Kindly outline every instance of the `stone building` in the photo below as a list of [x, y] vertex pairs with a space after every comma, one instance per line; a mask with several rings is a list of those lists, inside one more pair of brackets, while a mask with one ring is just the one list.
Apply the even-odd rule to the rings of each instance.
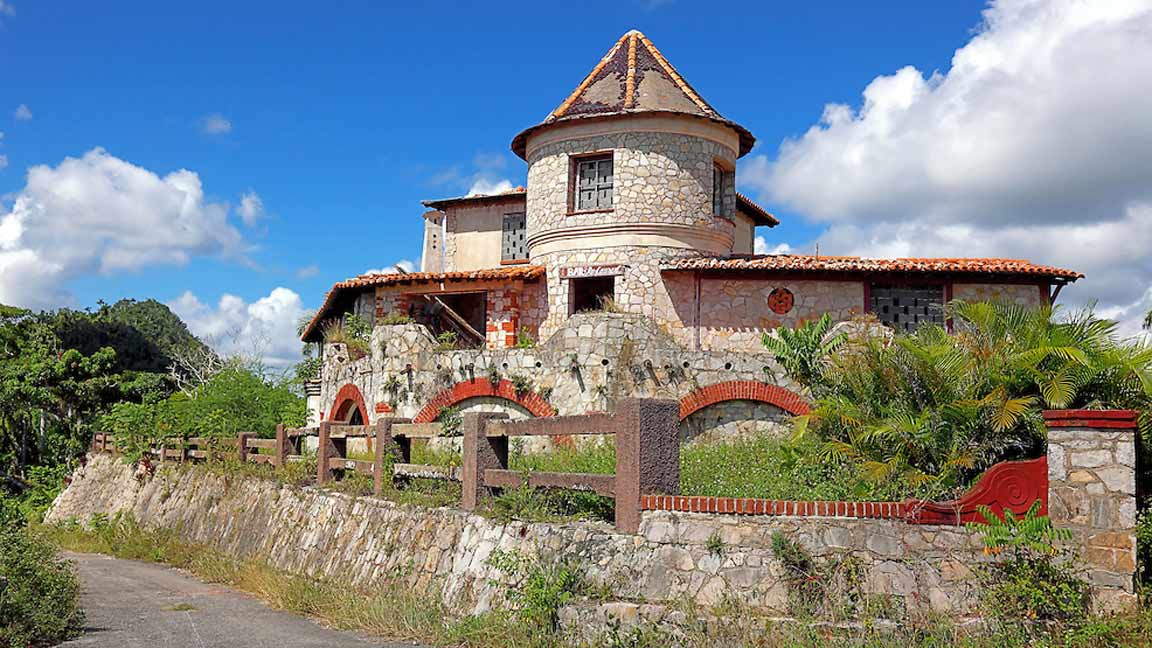
[[312, 400], [315, 418], [369, 422], [383, 414], [433, 421], [447, 408], [501, 410], [520, 417], [604, 410], [616, 399], [631, 395], [680, 398], [685, 434], [761, 429], [805, 408], [803, 397], [784, 379], [760, 341], [765, 332], [828, 314], [840, 322], [868, 313], [892, 327], [909, 331], [926, 322], [943, 323], [942, 305], [951, 299], [999, 299], [1024, 304], [1050, 304], [1062, 286], [1081, 277], [1080, 273], [1014, 259], [936, 258], [878, 259], [783, 254], [753, 255], [756, 228], [775, 228], [778, 219], [735, 189], [735, 166], [756, 142], [750, 131], [722, 116], [699, 95], [642, 33], [633, 30], [622, 37], [546, 120], [515, 135], [510, 148], [527, 163], [527, 186], [505, 193], [425, 201], [423, 254], [420, 272], [364, 275], [335, 284], [303, 335], [305, 342], [324, 342], [324, 327], [354, 312], [373, 326], [367, 355], [340, 344], [324, 344], [321, 388]]

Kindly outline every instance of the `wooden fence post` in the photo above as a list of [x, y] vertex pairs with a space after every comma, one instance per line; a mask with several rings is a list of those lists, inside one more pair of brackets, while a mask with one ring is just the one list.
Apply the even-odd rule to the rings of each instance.
[[410, 458], [410, 443], [406, 444], [409, 449], [407, 453], [397, 442], [392, 433], [392, 426], [396, 424], [408, 423], [411, 419], [380, 417], [375, 424], [375, 449], [373, 475], [374, 479], [374, 494], [378, 496], [382, 495], [385, 480], [392, 480], [392, 475], [384, 472], [384, 460], [386, 456], [392, 456], [395, 462], [407, 462]]
[[679, 402], [671, 399], [626, 399], [621, 402], [615, 412], [619, 425], [616, 435], [615, 522], [618, 531], [633, 534], [638, 532], [641, 519], [641, 496], [652, 494], [677, 495], [680, 491], [680, 469]]
[[282, 467], [286, 464], [287, 448], [287, 439], [286, 426], [282, 423], [276, 425], [276, 430], [274, 454], [272, 460], [272, 464], [276, 467]]
[[475, 510], [485, 489], [484, 480], [484, 471], [488, 469], [507, 469], [509, 460], [509, 441], [506, 436], [490, 437], [486, 436], [486, 425], [489, 420], [508, 419], [507, 413], [471, 412], [464, 414], [461, 428], [463, 432], [461, 477], [462, 489], [461, 507], [465, 510]]
[[333, 475], [329, 459], [335, 455], [335, 448], [330, 437], [330, 431], [331, 423], [328, 421], [322, 421], [319, 425], [319, 432], [317, 452], [317, 485], [324, 485], [331, 479]]
[[248, 447], [248, 439], [255, 437], [254, 433], [248, 432], [240, 432], [237, 437], [237, 458], [240, 463], [244, 463], [247, 461]]

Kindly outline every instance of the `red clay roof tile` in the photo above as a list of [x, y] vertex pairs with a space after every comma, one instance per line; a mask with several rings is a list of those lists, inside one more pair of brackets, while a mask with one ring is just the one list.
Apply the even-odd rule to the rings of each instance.
[[1083, 273], [1051, 266], [1034, 264], [1027, 260], [998, 258], [918, 258], [872, 259], [848, 256], [778, 255], [763, 255], [743, 257], [714, 257], [681, 259], [662, 264], [662, 270], [727, 271], [742, 272], [773, 271], [828, 273], [876, 273], [1021, 275], [1069, 280], [1083, 279]]

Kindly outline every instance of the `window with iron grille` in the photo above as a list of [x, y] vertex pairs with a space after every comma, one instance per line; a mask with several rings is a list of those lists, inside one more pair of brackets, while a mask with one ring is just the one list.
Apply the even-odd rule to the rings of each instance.
[[933, 324], [943, 326], [945, 321], [943, 308], [945, 299], [945, 292], [943, 285], [896, 285], [872, 284], [870, 292], [870, 310], [881, 322], [899, 331], [915, 332], [920, 325]]
[[610, 155], [600, 157], [577, 159], [575, 168], [576, 184], [573, 205], [576, 211], [603, 209], [608, 209], [612, 207], [613, 194], [613, 159]]
[[526, 217], [524, 213], [512, 213], [503, 215], [502, 232], [502, 261], [524, 260], [528, 258], [526, 243]]
[[713, 188], [712, 207], [714, 215], [726, 215], [724, 207], [724, 202], [725, 170], [718, 165], [714, 165], [713, 172]]

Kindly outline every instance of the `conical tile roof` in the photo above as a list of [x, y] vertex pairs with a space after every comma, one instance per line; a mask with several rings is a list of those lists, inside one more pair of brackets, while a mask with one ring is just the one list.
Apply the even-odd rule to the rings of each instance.
[[581, 119], [594, 119], [641, 113], [675, 113], [689, 115], [723, 124], [732, 128], [740, 135], [740, 156], [750, 151], [756, 140], [747, 129], [724, 118], [694, 90], [643, 33], [633, 30], [624, 34], [576, 88], [543, 122], [520, 133], [512, 142], [512, 150], [523, 158], [528, 135], [551, 124]]

